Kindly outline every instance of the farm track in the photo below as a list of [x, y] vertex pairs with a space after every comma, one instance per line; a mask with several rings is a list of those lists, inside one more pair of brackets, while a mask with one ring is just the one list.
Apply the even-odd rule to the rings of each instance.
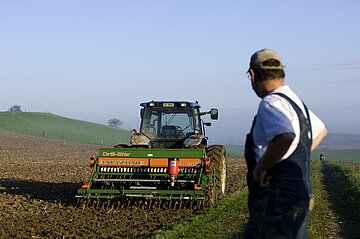
[[[189, 209], [173, 210], [154, 209], [148, 210], [134, 209], [130, 210], [122, 209], [96, 209], [92, 207], [83, 210], [75, 205], [74, 195], [83, 182], [87, 181], [89, 177], [88, 159], [92, 155], [96, 155], [101, 146], [63, 141], [52, 139], [17, 134], [8, 132], [0, 131], [0, 225], [0, 238], [130, 238], [147, 237], [159, 231], [167, 229], [180, 221], [184, 217], [200, 213]], [[245, 185], [245, 174], [246, 168], [244, 160], [234, 157], [228, 157], [228, 173], [227, 187], [228, 193], [237, 190]]]

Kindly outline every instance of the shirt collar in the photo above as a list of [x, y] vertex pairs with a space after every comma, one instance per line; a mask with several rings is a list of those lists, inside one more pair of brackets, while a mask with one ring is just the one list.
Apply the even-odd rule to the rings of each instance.
[[289, 91], [290, 89], [288, 85], [285, 85], [281, 86], [275, 89], [268, 94], [279, 93], [285, 93]]

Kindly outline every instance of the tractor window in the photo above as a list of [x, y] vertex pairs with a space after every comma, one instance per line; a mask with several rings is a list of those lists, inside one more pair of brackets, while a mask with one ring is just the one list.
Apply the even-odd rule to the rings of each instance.
[[141, 128], [142, 133], [149, 137], [150, 138], [156, 138], [158, 135], [158, 129], [159, 115], [157, 111], [153, 111], [145, 110], [145, 112]]
[[149, 108], [145, 108], [145, 112], [144, 116], [141, 130], [144, 134], [150, 138], [160, 138], [179, 139], [183, 139], [188, 136], [194, 133], [194, 123], [193, 108], [186, 108], [174, 107], [172, 108], [154, 107]]

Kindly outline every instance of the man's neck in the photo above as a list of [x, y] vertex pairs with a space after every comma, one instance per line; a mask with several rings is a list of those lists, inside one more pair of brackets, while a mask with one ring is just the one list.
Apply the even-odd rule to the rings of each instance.
[[269, 93], [278, 88], [282, 86], [284, 86], [284, 82], [282, 78], [279, 78], [275, 79], [269, 80], [262, 82], [262, 87], [263, 91], [262, 92], [262, 97], [260, 98], [263, 98]]

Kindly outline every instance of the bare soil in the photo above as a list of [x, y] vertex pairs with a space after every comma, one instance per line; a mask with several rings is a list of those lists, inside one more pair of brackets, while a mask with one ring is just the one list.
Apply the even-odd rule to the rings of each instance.
[[[89, 167], [89, 157], [97, 154], [99, 148], [104, 146], [70, 142], [0, 131], [0, 238], [135, 238], [148, 237], [159, 231], [167, 229], [180, 222], [183, 217], [195, 215], [202, 212], [189, 209], [167, 210], [161, 209], [143, 210], [138, 208], [134, 209], [106, 209], [90, 207], [83, 209], [76, 206], [75, 195], [78, 188], [89, 179], [90, 172]], [[227, 191], [232, 192], [245, 186], [246, 165], [243, 159], [228, 156], [228, 164]]]
[[354, 162], [343, 162], [339, 161], [338, 163], [346, 165], [357, 168], [360, 168], [360, 163]]

